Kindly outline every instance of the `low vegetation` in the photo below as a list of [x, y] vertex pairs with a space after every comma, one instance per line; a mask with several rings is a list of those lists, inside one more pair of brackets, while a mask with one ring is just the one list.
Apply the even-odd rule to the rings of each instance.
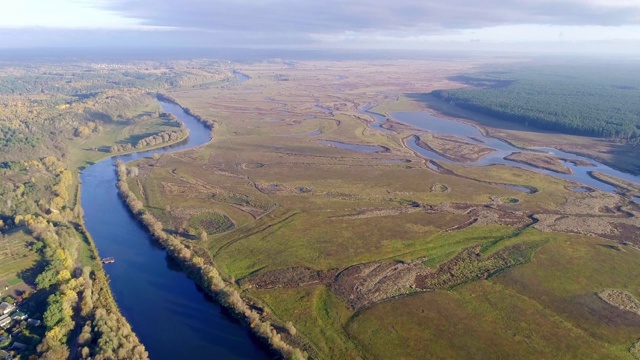
[[[573, 184], [546, 175], [509, 166], [472, 167], [447, 163], [437, 172], [403, 145], [402, 139], [411, 134], [400, 126], [387, 130], [374, 129], [357, 109], [364, 103], [383, 102], [381, 109], [396, 111], [420, 109], [421, 104], [402, 97], [384, 99], [399, 88], [371, 69], [377, 65], [339, 64], [339, 70], [301, 61], [283, 71], [278, 64], [251, 64], [241, 71], [251, 74], [251, 82], [237, 88], [169, 92], [171, 98], [206, 117], [217, 118], [212, 142], [200, 148], [133, 163], [140, 173], [125, 183], [139, 201], [130, 208], [151, 214], [163, 223], [159, 226], [209, 265], [214, 263], [219, 277], [264, 313], [281, 337], [313, 358], [470, 358], [474, 357], [535, 358], [630, 358], [629, 350], [640, 337], [640, 323], [622, 316], [594, 294], [605, 288], [624, 288], [632, 294], [638, 254], [622, 239], [639, 227], [638, 210], [618, 195], [599, 192], [572, 192]], [[466, 139], [425, 137], [425, 142], [434, 141], [450, 154], [464, 144], [471, 162], [481, 144]], [[204, 216], [227, 217], [236, 226], [225, 233], [195, 230]], [[329, 141], [387, 147], [389, 152], [370, 153], [323, 146], [318, 139]], [[413, 82], [429, 83], [427, 72], [411, 71]], [[335, 85], [336, 71], [348, 71], [351, 76]], [[504, 187], [505, 183], [538, 190], [530, 193]], [[617, 319], [605, 326], [597, 321], [604, 318]], [[289, 81], [275, 81], [275, 74], [286, 75]], [[410, 67], [394, 70], [400, 78]], [[370, 94], [372, 82], [380, 93]], [[607, 264], [604, 274], [599, 258]], [[413, 70], [423, 69], [418, 61]]]
[[635, 183], [614, 177], [598, 171], [592, 171], [588, 173], [593, 178], [611, 185], [617, 188], [620, 193], [623, 194], [633, 196], [640, 197], [640, 184]]
[[[424, 104], [403, 96], [400, 92], [422, 93], [456, 85], [449, 76], [468, 71], [478, 63], [442, 61], [408, 61], [395, 68], [384, 62], [278, 62], [236, 64], [252, 78], [247, 85], [217, 87], [226, 77], [214, 61], [127, 65], [117, 70], [90, 65], [77, 77], [62, 65], [50, 84], [43, 81], [44, 74], [29, 76], [16, 66], [0, 90], [0, 96], [9, 106], [0, 113], [3, 134], [11, 134], [16, 140], [1, 142], [8, 159], [1, 164], [0, 217], [5, 249], [1, 248], [0, 280], [25, 281], [24, 304], [45, 326], [22, 329], [28, 348], [24, 354], [45, 358], [146, 359], [147, 352], [117, 309], [93, 243], [83, 227], [76, 170], [114, 151], [135, 150], [179, 140], [184, 133], [178, 123], [155, 105], [154, 96], [179, 104], [215, 131], [211, 143], [189, 150], [139, 160], [128, 166], [117, 164], [118, 190], [129, 209], [184, 271], [281, 355], [293, 358], [540, 358], [627, 359], [639, 351], [640, 317], [635, 315], [639, 256], [633, 238], [640, 229], [640, 208], [621, 196], [598, 191], [574, 192], [568, 181], [509, 166], [471, 167], [453, 163], [433, 169], [402, 143], [410, 133], [400, 125], [378, 130], [359, 110], [363, 104], [382, 104], [378, 112], [420, 109]], [[423, 136], [424, 143], [443, 153], [466, 147], [464, 158], [474, 162], [489, 149], [465, 139]], [[626, 112], [618, 123], [605, 125], [594, 119], [591, 128], [574, 129], [560, 118], [551, 126], [633, 140], [637, 134], [628, 131]], [[492, 91], [519, 85], [524, 92], [510, 100], [514, 108], [534, 85], [484, 79], [473, 84]], [[369, 153], [324, 146], [318, 140], [383, 147], [389, 151]], [[550, 93], [558, 98], [572, 89], [555, 84]], [[504, 184], [535, 188], [538, 192], [521, 192]], [[118, 82], [99, 86], [106, 73]], [[41, 112], [28, 118], [30, 108]]]
[[599, 297], [608, 303], [621, 309], [627, 310], [640, 316], [640, 302], [634, 296], [627, 292], [618, 290], [609, 289], [598, 292], [598, 297]]
[[208, 234], [214, 234], [224, 232], [229, 230], [233, 228], [234, 226], [233, 222], [226, 215], [211, 211], [207, 211], [196, 215], [192, 217], [189, 221], [190, 228], [194, 230], [199, 233], [203, 231]]
[[538, 168], [555, 172], [565, 174], [570, 174], [573, 172], [557, 158], [553, 156], [543, 154], [518, 152], [507, 155], [504, 159], [528, 165]]
[[441, 136], [428, 134], [426, 135], [421, 135], [416, 143], [419, 146], [425, 149], [436, 152], [438, 154], [453, 161], [463, 163], [480, 161], [485, 156], [496, 150], [494, 149], [480, 145], [455, 136]]
[[0, 73], [0, 149], [3, 155], [0, 170], [3, 180], [0, 184], [0, 280], [4, 300], [16, 302], [32, 322], [14, 320], [10, 324], [6, 334], [13, 333], [9, 342], [0, 346], [10, 348], [14, 342], [25, 344], [26, 349], [10, 351], [14, 359], [40, 358], [49, 359], [148, 359], [147, 352], [119, 310], [112, 296], [107, 278], [100, 265], [97, 250], [83, 225], [78, 171], [91, 162], [103, 158], [112, 147], [118, 151], [151, 147], [185, 139], [188, 133], [174, 116], [162, 112], [150, 89], [161, 90], [179, 83], [186, 86], [207, 80], [213, 82], [223, 81], [228, 74], [214, 66], [209, 71], [187, 70], [187, 62], [177, 62], [169, 66], [157, 64], [145, 68], [137, 64], [118, 65], [82, 63], [34, 64], [29, 65], [5, 63]]
[[211, 262], [197, 255], [197, 251], [187, 240], [167, 234], [164, 230], [163, 225], [152, 215], [145, 211], [142, 204], [130, 190], [127, 184], [127, 170], [124, 164], [119, 162], [116, 169], [118, 177], [118, 188], [123, 199], [130, 209], [149, 230], [154, 238], [165, 248], [169, 255], [175, 258], [181, 265], [184, 271], [200, 284], [211, 294], [233, 311], [240, 318], [248, 324], [260, 338], [264, 339], [274, 350], [286, 358], [297, 359], [307, 358], [302, 351], [290, 345], [282, 339], [282, 334], [273, 327], [270, 321], [243, 299], [234, 285], [223, 280]]

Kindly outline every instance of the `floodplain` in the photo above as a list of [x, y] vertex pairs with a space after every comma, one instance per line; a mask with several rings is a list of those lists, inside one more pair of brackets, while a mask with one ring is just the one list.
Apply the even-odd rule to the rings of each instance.
[[[583, 136], [534, 132], [521, 128], [500, 128], [501, 119], [479, 121], [462, 110], [443, 111], [416, 94], [463, 86], [453, 77], [483, 64], [479, 61], [406, 61], [313, 61], [234, 64], [250, 80], [206, 88], [176, 87], [167, 92], [182, 106], [215, 123], [212, 142], [194, 149], [143, 159], [128, 165], [137, 169], [128, 179], [128, 187], [168, 232], [180, 237], [198, 255], [217, 268], [224, 279], [241, 289], [242, 296], [261, 309], [274, 325], [289, 329], [288, 340], [314, 358], [606, 358], [633, 359], [630, 350], [640, 338], [640, 317], [597, 296], [603, 291], [614, 288], [640, 300], [637, 278], [640, 273], [640, 205], [631, 198], [632, 191], [609, 192], [589, 187], [575, 192], [582, 184], [533, 170], [506, 165], [468, 166], [463, 160], [476, 161], [490, 153], [479, 138], [434, 136], [422, 130], [420, 142], [453, 162], [435, 162], [406, 147], [408, 138], [415, 135], [415, 128], [391, 118], [394, 111], [424, 111], [470, 123], [485, 133], [521, 147], [559, 147], [608, 161], [622, 146]], [[546, 155], [516, 160], [529, 162], [536, 167], [563, 166], [567, 163]], [[377, 128], [370, 112], [390, 119]], [[610, 185], [620, 190], [625, 183], [609, 180]], [[626, 156], [623, 168], [633, 168]]]

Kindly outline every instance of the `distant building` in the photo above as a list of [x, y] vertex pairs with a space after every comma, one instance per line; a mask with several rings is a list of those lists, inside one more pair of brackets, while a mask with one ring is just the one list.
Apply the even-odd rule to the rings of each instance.
[[40, 320], [32, 319], [28, 319], [27, 321], [27, 325], [30, 326], [38, 326], [42, 323], [41, 322]]
[[2, 315], [7, 314], [14, 310], [15, 308], [15, 306], [11, 304], [5, 302], [1, 302], [3, 303], [0, 303], [0, 314]]
[[9, 326], [9, 325], [12, 321], [11, 317], [8, 315], [2, 315], [0, 318], [0, 327], [5, 328]]
[[11, 315], [11, 317], [12, 319], [17, 320], [24, 320], [28, 317], [27, 316], [25, 313], [18, 311]]

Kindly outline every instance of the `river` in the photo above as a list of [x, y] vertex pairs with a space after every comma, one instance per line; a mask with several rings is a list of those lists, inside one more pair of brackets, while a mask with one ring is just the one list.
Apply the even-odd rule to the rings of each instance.
[[[640, 184], [640, 177], [614, 169], [606, 165], [589, 158], [551, 148], [532, 148], [533, 151], [548, 153], [563, 159], [587, 162], [593, 166], [579, 166], [569, 161], [563, 161], [564, 165], [571, 169], [572, 174], [562, 174], [503, 159], [514, 152], [527, 152], [527, 150], [517, 148], [502, 140], [486, 136], [475, 126], [462, 122], [441, 117], [422, 111], [416, 112], [394, 112], [390, 114], [393, 119], [404, 124], [410, 125], [416, 129], [416, 136], [421, 131], [444, 135], [454, 135], [480, 143], [477, 139], [482, 139], [482, 144], [495, 150], [476, 162], [464, 163], [464, 165], [481, 166], [500, 164], [530, 170], [582, 184], [593, 188], [612, 193], [616, 191], [615, 187], [591, 177], [588, 172], [596, 171], [610, 175], [633, 183]], [[449, 163], [453, 161], [434, 152], [418, 146], [415, 138], [407, 140], [407, 147], [426, 158], [445, 163]], [[372, 117], [375, 122], [369, 125], [373, 128], [385, 130], [382, 126], [388, 120], [385, 116], [368, 111], [372, 106], [366, 106], [361, 111]], [[578, 187], [575, 191], [583, 191]]]
[[[83, 170], [81, 174], [82, 188], [82, 204], [87, 229], [92, 236], [102, 257], [114, 257], [117, 262], [103, 266], [110, 279], [110, 286], [119, 307], [148, 351], [151, 360], [176, 359], [266, 359], [272, 358], [266, 349], [252, 336], [247, 328], [228, 314], [226, 310], [216, 303], [190, 280], [156, 243], [142, 225], [135, 220], [118, 196], [114, 164], [117, 158], [127, 162], [147, 156], [186, 149], [206, 143], [210, 140], [210, 131], [193, 117], [185, 113], [178, 105], [161, 102], [163, 111], [172, 113], [185, 123], [190, 132], [188, 139], [174, 146], [105, 159]], [[245, 75], [237, 73], [238, 80]]]

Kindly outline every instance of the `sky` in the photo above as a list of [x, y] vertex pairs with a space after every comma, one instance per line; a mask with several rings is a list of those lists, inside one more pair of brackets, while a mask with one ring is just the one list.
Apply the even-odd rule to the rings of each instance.
[[325, 0], [5, 0], [0, 13], [0, 48], [31, 47], [213, 47], [316, 49], [428, 49], [463, 50], [468, 49], [489, 50], [609, 52], [640, 53], [640, 0]]

